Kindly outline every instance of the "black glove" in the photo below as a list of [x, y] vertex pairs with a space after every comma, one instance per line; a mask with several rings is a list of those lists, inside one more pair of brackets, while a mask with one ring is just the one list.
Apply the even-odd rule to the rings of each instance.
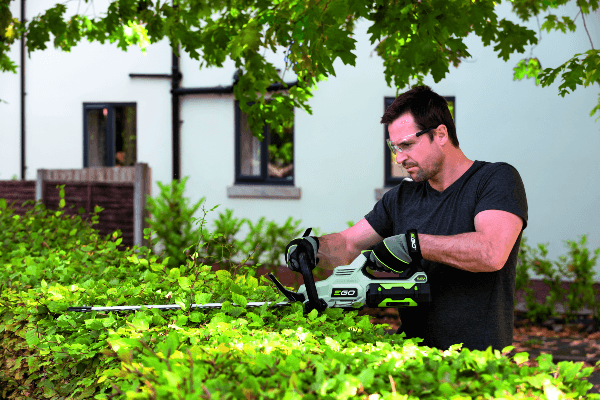
[[312, 228], [308, 228], [304, 233], [302, 237], [294, 239], [287, 245], [285, 253], [286, 263], [289, 269], [295, 272], [301, 272], [300, 266], [299, 255], [303, 252], [307, 254], [311, 270], [314, 269], [319, 261], [317, 254], [319, 246], [319, 241], [317, 237], [313, 236], [308, 236]]
[[418, 262], [422, 258], [418, 241], [416, 230], [409, 230], [406, 235], [402, 234], [397, 235], [386, 238], [373, 247], [370, 257], [370, 260], [376, 265], [375, 270], [385, 272], [402, 273], [414, 259]]

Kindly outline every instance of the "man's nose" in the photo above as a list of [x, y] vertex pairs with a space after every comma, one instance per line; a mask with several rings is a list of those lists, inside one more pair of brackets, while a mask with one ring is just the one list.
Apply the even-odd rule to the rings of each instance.
[[396, 151], [396, 162], [399, 164], [403, 164], [403, 161], [407, 159], [407, 155], [403, 152]]

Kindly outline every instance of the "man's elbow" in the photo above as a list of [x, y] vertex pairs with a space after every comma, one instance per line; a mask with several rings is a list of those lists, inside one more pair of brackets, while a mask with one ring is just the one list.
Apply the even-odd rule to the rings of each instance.
[[496, 272], [501, 270], [505, 265], [507, 261], [507, 258], [503, 257], [496, 257], [489, 265], [490, 270], [491, 268], [491, 272]]
[[490, 273], [491, 272], [495, 272], [499, 271], [504, 267], [504, 263], [502, 264], [495, 264], [490, 267], [491, 269]]

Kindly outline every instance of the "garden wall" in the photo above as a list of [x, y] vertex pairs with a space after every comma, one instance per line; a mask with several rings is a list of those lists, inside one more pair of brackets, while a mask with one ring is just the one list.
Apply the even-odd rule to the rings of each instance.
[[6, 199], [8, 205], [14, 203], [15, 214], [23, 216], [30, 209], [34, 207], [33, 203], [23, 206], [26, 201], [41, 201], [48, 210], [58, 210], [60, 198], [57, 186], [65, 185], [65, 213], [69, 215], [79, 215], [79, 208], [83, 209], [82, 218], [87, 219], [97, 205], [104, 209], [99, 215], [98, 224], [94, 226], [103, 238], [118, 229], [122, 231], [122, 241], [119, 247], [121, 250], [136, 245], [149, 245], [143, 238], [143, 229], [148, 227], [145, 219], [151, 217], [145, 208], [146, 197], [151, 196], [151, 169], [146, 163], [138, 163], [130, 167], [95, 167], [79, 169], [53, 170], [38, 169], [36, 181], [0, 181], [0, 198]]

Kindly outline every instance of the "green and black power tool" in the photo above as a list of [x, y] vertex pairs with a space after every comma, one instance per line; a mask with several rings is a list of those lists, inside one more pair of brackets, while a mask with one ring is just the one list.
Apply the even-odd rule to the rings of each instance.
[[[420, 266], [420, 253], [411, 253], [409, 245], [409, 254], [413, 261], [400, 273], [392, 277], [376, 277], [369, 272], [367, 268], [377, 269], [376, 265], [370, 260], [371, 250], [365, 250], [349, 265], [339, 266], [334, 269], [332, 275], [326, 279], [315, 283], [312, 271], [308, 264], [308, 257], [306, 253], [299, 254], [301, 272], [305, 283], [295, 292], [285, 289], [273, 274], [269, 273], [268, 276], [278, 289], [290, 301], [277, 303], [271, 302], [248, 302], [246, 307], [259, 307], [265, 304], [272, 306], [286, 306], [298, 301], [303, 303], [305, 314], [315, 309], [320, 312], [328, 308], [341, 308], [347, 310], [358, 310], [364, 307], [373, 308], [380, 307], [384, 308], [391, 307], [400, 308], [416, 306], [420, 303], [426, 303], [431, 301], [430, 288], [428, 283], [427, 276]], [[89, 312], [94, 311], [121, 311], [138, 310], [142, 307], [162, 309], [181, 309], [179, 305], [175, 304], [161, 305], [95, 307], [89, 306], [69, 307], [67, 311]], [[207, 303], [205, 304], [192, 304], [190, 308], [199, 309], [208, 309], [221, 308], [223, 303]]]

